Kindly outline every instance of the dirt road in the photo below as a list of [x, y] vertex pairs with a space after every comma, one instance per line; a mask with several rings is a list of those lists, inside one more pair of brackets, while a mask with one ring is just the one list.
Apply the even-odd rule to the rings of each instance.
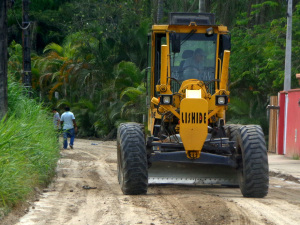
[[116, 142], [106, 142], [82, 140], [76, 139], [74, 150], [63, 150], [61, 159], [59, 160], [56, 179], [48, 188], [44, 190], [39, 200], [31, 205], [27, 214], [18, 220], [17, 225], [57, 225], [62, 224], [77, 225], [120, 224], [124, 225], [133, 224], [146, 224], [150, 225], [169, 224], [283, 224], [300, 224], [300, 184], [286, 181], [282, 179], [271, 177], [269, 195], [263, 199], [255, 199], [243, 198], [238, 188], [180, 186], [176, 185], [160, 186], [150, 186], [147, 195], [137, 196], [123, 196], [117, 181]]

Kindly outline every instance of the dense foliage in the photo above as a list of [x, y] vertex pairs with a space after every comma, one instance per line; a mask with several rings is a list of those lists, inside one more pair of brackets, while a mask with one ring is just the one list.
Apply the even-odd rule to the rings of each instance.
[[[238, 21], [238, 23], [232, 30], [232, 39], [233, 45], [231, 63], [231, 92], [233, 97], [231, 103], [231, 119], [242, 123], [249, 122], [262, 125], [266, 132], [267, 125], [266, 108], [268, 102], [269, 95], [276, 95], [279, 91], [283, 90], [284, 75], [286, 34], [286, 18], [278, 18], [249, 28], [244, 24], [248, 21]], [[297, 87], [295, 76], [296, 73], [299, 73], [299, 46], [300, 38], [299, 34], [300, 24], [300, 3], [295, 8], [293, 19], [293, 35], [292, 66], [292, 88]], [[279, 4], [271, 4], [269, 1], [270, 6], [277, 7]]]
[[[187, 12], [197, 12], [199, 0], [172, 0], [168, 1], [156, 0], [119, 0], [101, 1], [93, 0], [85, 1], [81, 0], [45, 1], [31, 0], [31, 19], [34, 23], [31, 27], [33, 52], [32, 57], [33, 87], [37, 94], [47, 105], [61, 107], [67, 104], [74, 111], [78, 121], [80, 136], [112, 137], [118, 124], [123, 121], [142, 121], [142, 115], [145, 111], [144, 102], [145, 97], [144, 78], [144, 71], [146, 64], [147, 34], [150, 30], [152, 23], [162, 23], [168, 21], [168, 12], [176, 11]], [[232, 122], [261, 124], [267, 132], [266, 106], [268, 102], [268, 97], [283, 89], [285, 48], [286, 16], [286, 2], [278, 0], [219, 0], [215, 1], [206, 0], [206, 11], [216, 13], [217, 23], [228, 25], [232, 33], [231, 82], [230, 88], [232, 96], [230, 110], [228, 117]], [[10, 73], [20, 79], [21, 60], [20, 31], [15, 20], [21, 20], [21, 1], [16, 1], [14, 8], [10, 12], [9, 20], [10, 30], [10, 40], [17, 40], [11, 43], [10, 52]], [[293, 66], [292, 75], [299, 71], [299, 55], [300, 5], [298, 0], [294, 2], [293, 31]], [[162, 6], [163, 18], [157, 21], [158, 5]], [[56, 92], [60, 95], [58, 99], [54, 97]], [[297, 84], [294, 80], [293, 87]]]
[[9, 110], [6, 117], [0, 121], [0, 210], [0, 219], [10, 207], [14, 206], [29, 196], [27, 195], [31, 193], [36, 186], [45, 185], [54, 174], [57, 161], [59, 157], [59, 147], [52, 121], [52, 117], [49, 112], [45, 111], [42, 106], [35, 101], [24, 96], [24, 91], [20, 84], [10, 80], [8, 88], [8, 104]]

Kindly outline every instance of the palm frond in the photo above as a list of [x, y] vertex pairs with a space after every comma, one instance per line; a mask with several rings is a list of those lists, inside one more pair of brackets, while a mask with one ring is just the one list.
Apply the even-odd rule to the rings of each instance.
[[44, 49], [43, 53], [44, 53], [50, 50], [53, 51], [54, 51], [60, 55], [62, 55], [63, 51], [63, 47], [62, 47], [59, 45], [55, 43], [51, 43], [47, 45]]
[[143, 91], [142, 91], [137, 88], [131, 87], [126, 88], [123, 92], [122, 90], [122, 93], [120, 95], [120, 99], [122, 99], [125, 95], [129, 97], [129, 99], [131, 99], [133, 101], [137, 99], [139, 95], [143, 94]]

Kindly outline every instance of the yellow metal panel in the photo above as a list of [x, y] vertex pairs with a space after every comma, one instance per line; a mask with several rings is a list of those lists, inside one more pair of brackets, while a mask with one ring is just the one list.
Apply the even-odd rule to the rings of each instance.
[[213, 26], [209, 25], [205, 26], [204, 25], [198, 26], [178, 25], [153, 25], [152, 27], [152, 31], [159, 33], [163, 32], [162, 33], [170, 31], [174, 31], [180, 33], [189, 33], [192, 29], [196, 29], [196, 33], [206, 33], [206, 29], [211, 27], [214, 29], [214, 33], [228, 33], [227, 27], [225, 26]]
[[162, 45], [161, 48], [161, 78], [160, 76], [161, 81], [161, 85], [166, 85], [167, 83], [167, 64], [168, 50], [168, 46], [166, 45]]
[[208, 119], [215, 115], [224, 109], [225, 106], [216, 106], [216, 107], [212, 112], [211, 111], [207, 117]]
[[206, 33], [207, 28], [213, 27], [212, 28], [214, 29], [214, 33], [218, 33], [219, 32], [219, 28], [216, 26], [189, 26], [185, 25], [187, 26], [181, 25], [171, 25], [168, 27], [168, 31], [172, 31], [172, 32], [174, 31], [178, 33], [189, 33], [192, 29], [196, 29], [196, 33]]
[[219, 33], [220, 32], [228, 32], [227, 27], [228, 26], [218, 26]]
[[229, 61], [230, 55], [230, 51], [226, 50], [224, 52], [223, 60], [222, 73], [221, 78], [220, 89], [226, 90], [227, 89], [228, 75]]
[[169, 26], [167, 25], [153, 25], [152, 28], [153, 31], [166, 31], [167, 30]]
[[[208, 131], [208, 102], [204, 99], [191, 99], [187, 98], [182, 100], [180, 108], [180, 135], [185, 149], [188, 157], [191, 158], [198, 158], [202, 149], [204, 143], [206, 139]], [[189, 152], [195, 153], [194, 157]]]
[[[155, 49], [155, 33], [152, 33], [151, 42], [152, 47], [151, 48], [151, 86], [150, 84], [151, 93], [150, 100], [154, 95], [154, 80], [155, 64], [155, 52], [156, 54]], [[151, 108], [154, 108], [153, 104], [151, 104]]]
[[216, 94], [212, 95], [210, 99], [208, 101], [208, 111], [211, 111], [215, 109], [216, 106], [215, 103], [216, 98], [215, 100], [215, 95]]
[[152, 117], [152, 112], [150, 107], [148, 110], [148, 129], [150, 132], [152, 136], [154, 124], [154, 119], [150, 117]]
[[216, 45], [217, 43], [216, 50], [216, 59], [215, 66], [216, 64], [215, 71], [215, 90], [218, 90], [219, 85], [218, 87], [218, 85], [219, 81], [216, 80], [219, 80], [220, 74], [219, 62], [220, 64], [221, 62], [221, 61], [219, 57], [219, 56], [218, 52], [219, 54], [220, 42], [220, 36], [218, 33], [217, 38], [217, 40]]

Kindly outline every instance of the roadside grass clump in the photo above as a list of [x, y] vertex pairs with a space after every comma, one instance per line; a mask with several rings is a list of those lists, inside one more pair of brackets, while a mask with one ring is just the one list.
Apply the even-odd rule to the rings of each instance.
[[51, 179], [55, 173], [56, 164], [59, 157], [59, 145], [53, 125], [52, 120], [52, 115], [47, 110], [43, 109], [42, 105], [24, 95], [24, 89], [17, 83], [9, 80], [8, 89], [8, 112], [5, 118], [0, 121], [0, 219], [3, 214], [26, 199], [29, 195], [33, 193], [34, 187], [46, 185]]
[[300, 155], [295, 153], [295, 155], [294, 153], [292, 158], [295, 160], [299, 160], [300, 159]]

